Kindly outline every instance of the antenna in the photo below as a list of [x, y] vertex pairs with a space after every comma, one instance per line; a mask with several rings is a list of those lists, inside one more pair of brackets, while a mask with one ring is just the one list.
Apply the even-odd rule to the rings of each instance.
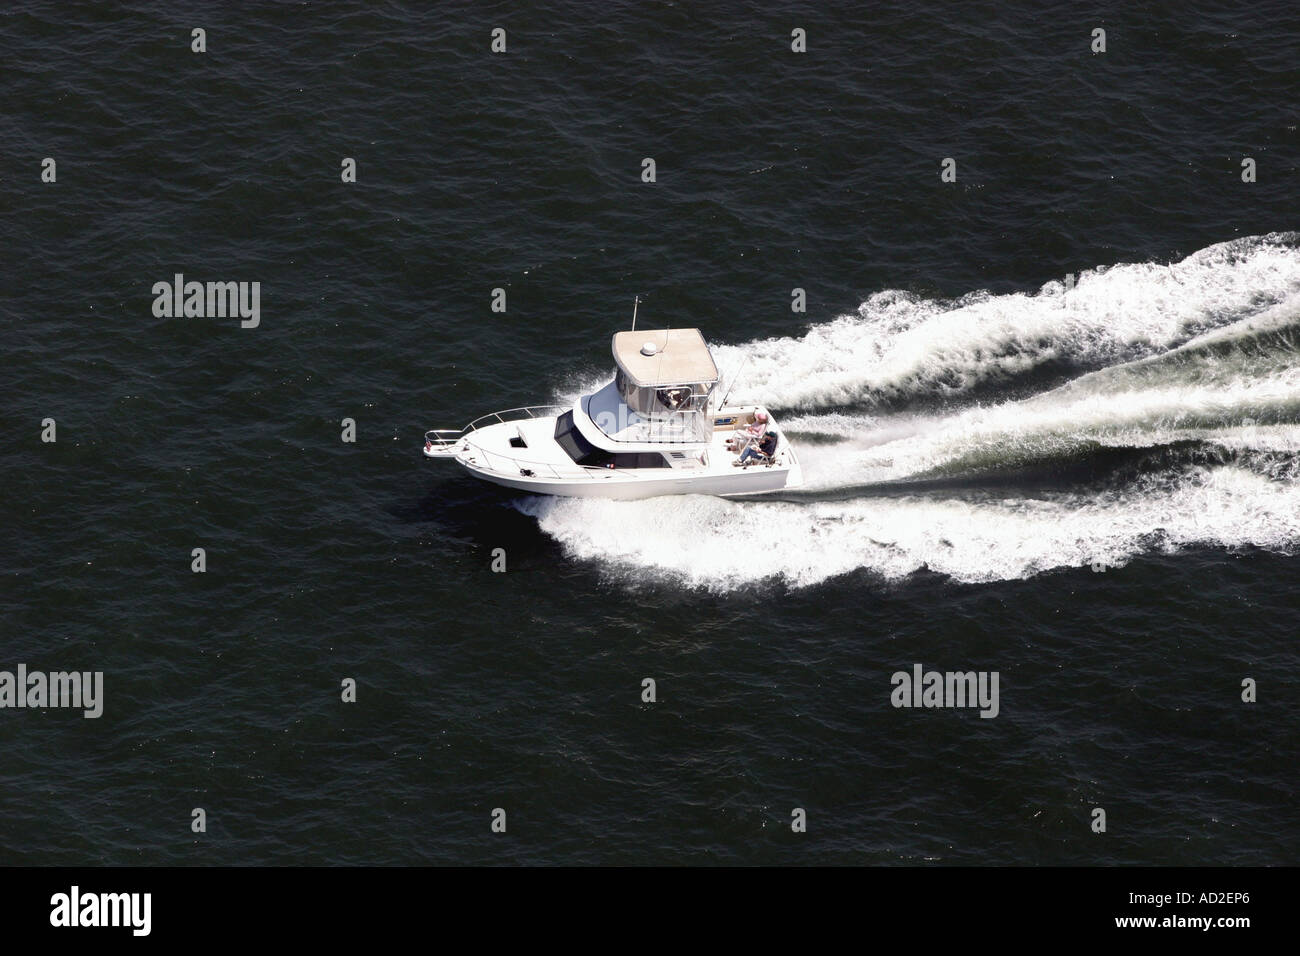
[[745, 356], [745, 358], [724, 395], [721, 403], [719, 409], [726, 407], [727, 400], [731, 392], [738, 380], [740, 375], [752, 354], [752, 352]]
[[632, 331], [635, 331], [636, 326], [637, 308], [639, 304], [639, 295], [634, 298], [634, 311], [632, 323]]

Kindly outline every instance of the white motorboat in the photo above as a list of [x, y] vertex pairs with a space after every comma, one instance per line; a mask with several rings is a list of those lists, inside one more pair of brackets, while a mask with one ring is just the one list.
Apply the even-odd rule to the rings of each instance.
[[616, 332], [611, 343], [616, 369], [615, 379], [593, 393], [581, 396], [570, 406], [528, 406], [490, 413], [457, 430], [436, 429], [425, 433], [425, 457], [455, 460], [476, 478], [535, 494], [632, 499], [674, 494], [747, 495], [776, 491], [802, 484], [801, 470], [794, 449], [767, 409], [759, 404], [730, 405], [714, 400], [719, 371], [699, 329]]

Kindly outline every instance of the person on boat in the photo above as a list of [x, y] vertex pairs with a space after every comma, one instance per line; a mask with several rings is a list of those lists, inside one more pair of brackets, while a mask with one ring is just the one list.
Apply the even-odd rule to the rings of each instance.
[[762, 437], [768, 426], [769, 418], [767, 413], [759, 410], [755, 415], [752, 423], [738, 427], [734, 435], [728, 439], [728, 449], [734, 451], [739, 451]]
[[759, 460], [765, 457], [769, 460], [774, 455], [777, 444], [777, 436], [775, 432], [768, 431], [758, 443], [757, 450], [752, 446], [745, 448], [735, 464], [743, 464], [751, 460]]

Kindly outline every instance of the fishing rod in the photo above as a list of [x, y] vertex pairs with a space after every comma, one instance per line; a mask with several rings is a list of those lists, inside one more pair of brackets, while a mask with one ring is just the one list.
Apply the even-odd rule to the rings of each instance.
[[727, 387], [727, 394], [723, 394], [723, 403], [717, 407], [722, 408], [727, 407], [727, 399], [731, 397], [732, 389], [736, 389], [736, 383], [740, 378], [740, 373], [745, 371], [745, 365], [749, 363], [750, 358], [755, 354], [751, 351], [750, 354], [745, 356], [745, 361], [740, 363], [740, 368], [736, 368], [736, 375], [732, 375], [732, 384]]

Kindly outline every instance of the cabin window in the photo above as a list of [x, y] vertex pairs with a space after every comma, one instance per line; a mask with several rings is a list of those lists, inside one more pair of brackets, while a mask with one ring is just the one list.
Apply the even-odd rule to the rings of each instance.
[[632, 453], [612, 453], [592, 445], [578, 430], [573, 420], [573, 413], [571, 409], [557, 418], [554, 436], [556, 441], [575, 463], [583, 466], [625, 468], [658, 468], [671, 466], [662, 454], [650, 452]]
[[674, 387], [661, 388], [656, 391], [656, 397], [661, 406], [671, 411], [677, 411], [690, 403], [693, 393], [691, 386], [676, 386]]
[[712, 387], [711, 383], [672, 385], [663, 387], [633, 386], [620, 369], [616, 376], [616, 387], [625, 404], [634, 412], [644, 417], [661, 416], [665, 413], [686, 413], [702, 411], [707, 407], [708, 396]]
[[573, 411], [569, 410], [557, 418], [554, 439], [574, 461], [580, 465], [603, 466], [613, 462], [614, 454], [598, 448], [585, 439], [577, 428], [573, 418]]
[[662, 454], [646, 452], [647, 453], [619, 453], [614, 456], [614, 464], [616, 468], [652, 468], [671, 467]]

